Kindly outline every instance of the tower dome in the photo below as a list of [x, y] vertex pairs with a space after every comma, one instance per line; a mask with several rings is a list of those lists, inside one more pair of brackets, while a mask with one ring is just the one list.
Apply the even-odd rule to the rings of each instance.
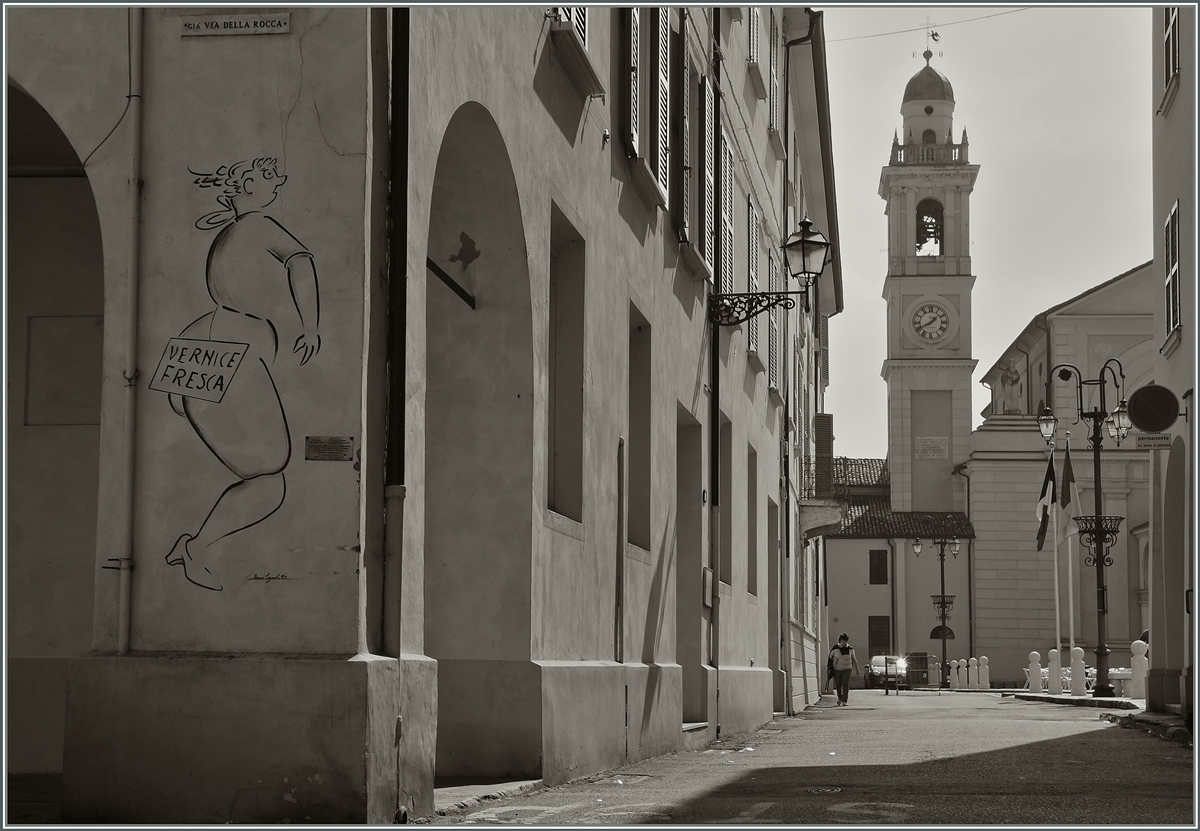
[[928, 63], [934, 54], [927, 49], [923, 54], [927, 64], [908, 81], [905, 89], [901, 110], [904, 122], [904, 135], [900, 142], [906, 145], [919, 144], [941, 144], [952, 143], [951, 134], [955, 104], [953, 89], [948, 79]]
[[953, 89], [948, 79], [941, 73], [928, 64], [932, 56], [932, 51], [926, 50], [924, 54], [927, 64], [910, 79], [905, 89], [903, 102], [944, 100], [953, 103], [954, 99]]

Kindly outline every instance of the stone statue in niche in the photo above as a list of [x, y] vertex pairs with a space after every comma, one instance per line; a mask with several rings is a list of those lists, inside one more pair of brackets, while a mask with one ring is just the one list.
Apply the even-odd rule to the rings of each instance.
[[1010, 359], [1008, 365], [1004, 369], [1000, 377], [1002, 396], [1002, 408], [1003, 414], [1024, 414], [1020, 401], [1020, 374], [1015, 365], [1015, 359]]
[[[188, 581], [209, 590], [221, 591], [224, 585], [216, 563], [216, 544], [270, 517], [282, 504], [286, 494], [284, 471], [293, 452], [285, 409], [273, 377], [281, 330], [297, 336], [289, 341], [294, 364], [305, 366], [321, 347], [319, 288], [313, 255], [276, 219], [264, 212], [288, 178], [279, 172], [275, 158], [260, 158], [221, 166], [211, 173], [191, 172], [200, 188], [218, 188], [221, 209], [200, 217], [195, 226], [203, 231], [216, 231], [206, 261], [206, 283], [214, 308], [186, 327], [179, 339], [243, 347], [235, 378], [231, 375], [220, 397], [188, 393], [191, 387], [170, 389], [170, 407], [187, 420], [198, 437], [236, 478], [222, 491], [196, 529], [181, 534], [166, 557], [168, 565], [181, 566]], [[206, 353], [202, 342], [196, 351]]]

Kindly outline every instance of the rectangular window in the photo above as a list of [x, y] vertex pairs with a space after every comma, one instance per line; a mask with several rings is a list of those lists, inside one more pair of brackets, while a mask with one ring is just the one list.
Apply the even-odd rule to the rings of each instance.
[[1166, 332], [1169, 334], [1181, 325], [1180, 281], [1179, 260], [1179, 203], [1177, 200], [1171, 209], [1164, 228], [1165, 290], [1165, 310]]
[[643, 315], [631, 304], [629, 322], [628, 414], [628, 516], [627, 520], [628, 542], [649, 551], [651, 540], [651, 395], [652, 389], [651, 378], [652, 356], [651, 326]]
[[747, 592], [754, 595], [758, 595], [758, 559], [759, 555], [758, 546], [758, 474], [757, 455], [752, 446], [748, 446], [747, 459], [747, 484], [746, 488], [747, 506]]
[[891, 653], [891, 622], [889, 616], [868, 616], [868, 659], [877, 655], [886, 655]]
[[[747, 291], [753, 293], [759, 292], [758, 265], [759, 250], [761, 238], [760, 221], [752, 199], [748, 197], [747, 204]], [[757, 316], [747, 321], [748, 329], [747, 349], [752, 352], [759, 353], [759, 323]]]
[[586, 246], [580, 235], [557, 206], [551, 203], [551, 220], [549, 300], [549, 340], [548, 472], [547, 504], [550, 510], [580, 522], [582, 517], [583, 453], [584, 320]]
[[1164, 87], [1168, 86], [1178, 73], [1180, 56], [1178, 15], [1179, 11], [1178, 7], [1167, 7], [1164, 11]]
[[873, 585], [888, 585], [888, 550], [869, 550], [869, 582]]

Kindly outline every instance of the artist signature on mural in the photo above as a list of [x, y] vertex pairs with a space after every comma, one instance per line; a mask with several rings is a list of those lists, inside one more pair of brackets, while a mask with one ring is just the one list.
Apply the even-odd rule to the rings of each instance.
[[284, 573], [277, 573], [273, 574], [268, 572], [264, 575], [254, 573], [246, 578], [246, 582], [257, 581], [261, 581], [267, 583], [274, 581], [284, 581], [296, 578], [289, 578], [288, 574]]

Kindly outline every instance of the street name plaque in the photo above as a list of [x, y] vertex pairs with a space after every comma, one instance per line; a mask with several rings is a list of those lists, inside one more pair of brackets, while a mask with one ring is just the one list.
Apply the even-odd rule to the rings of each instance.
[[220, 15], [198, 15], [181, 17], [181, 37], [225, 35], [252, 35], [285, 34], [290, 32], [290, 12], [277, 13]]

